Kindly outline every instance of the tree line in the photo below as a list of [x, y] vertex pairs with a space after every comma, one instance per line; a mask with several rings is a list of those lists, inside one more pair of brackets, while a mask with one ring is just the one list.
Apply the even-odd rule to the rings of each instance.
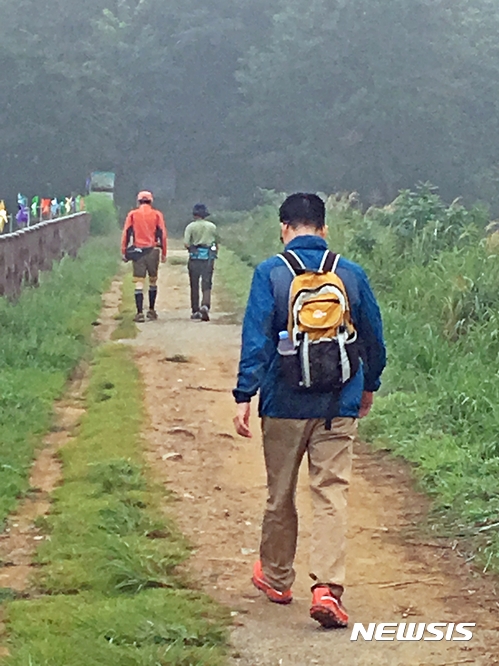
[[499, 94], [499, 8], [493, 0], [209, 0], [84, 0], [7, 0], [0, 0], [0, 83], [3, 101], [0, 119], [0, 194], [26, 189], [71, 191], [93, 169], [115, 169], [123, 188], [137, 188], [149, 174], [176, 179], [176, 195], [230, 197], [231, 206], [249, 205], [256, 186], [280, 190], [305, 189], [330, 191], [357, 190], [366, 204], [391, 200], [399, 190], [424, 180], [437, 184], [448, 200], [462, 194], [469, 200], [482, 199], [498, 206]]

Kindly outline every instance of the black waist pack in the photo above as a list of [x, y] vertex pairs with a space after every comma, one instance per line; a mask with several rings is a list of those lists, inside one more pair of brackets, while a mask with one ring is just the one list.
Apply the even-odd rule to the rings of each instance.
[[125, 249], [125, 257], [127, 261], [137, 261], [154, 249], [153, 247], [139, 248], [133, 245], [131, 245]]

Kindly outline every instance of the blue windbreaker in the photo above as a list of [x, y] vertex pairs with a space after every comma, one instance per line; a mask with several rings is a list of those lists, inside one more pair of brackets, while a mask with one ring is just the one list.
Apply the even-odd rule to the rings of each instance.
[[[274, 256], [257, 266], [253, 278], [242, 329], [242, 346], [237, 385], [233, 392], [237, 403], [248, 402], [260, 390], [259, 416], [290, 419], [326, 418], [331, 404], [330, 394], [311, 394], [291, 388], [280, 375], [279, 368], [280, 359], [277, 350], [279, 332], [287, 329], [289, 292], [293, 276], [281, 258]], [[361, 344], [363, 362], [358, 372], [343, 388], [339, 400], [339, 416], [357, 418], [363, 391], [376, 391], [380, 386], [380, 378], [386, 362], [386, 354], [379, 308], [364, 271], [359, 265], [340, 257], [336, 273], [343, 281], [349, 298], [352, 318]], [[286, 246], [286, 250], [294, 250], [309, 269], [317, 270], [327, 247], [326, 241], [315, 235], [297, 236]]]

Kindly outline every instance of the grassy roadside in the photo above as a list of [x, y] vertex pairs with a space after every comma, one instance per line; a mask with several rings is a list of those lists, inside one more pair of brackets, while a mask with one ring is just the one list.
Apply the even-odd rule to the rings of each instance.
[[39, 288], [27, 288], [15, 303], [0, 298], [0, 330], [2, 351], [0, 361], [0, 526], [17, 501], [27, 491], [30, 466], [43, 435], [50, 428], [53, 403], [61, 394], [69, 376], [89, 348], [93, 322], [97, 317], [101, 307], [101, 297], [117, 267], [116, 238], [112, 236], [91, 239], [81, 250], [75, 260], [67, 256], [49, 272], [41, 275]]
[[117, 326], [111, 335], [111, 340], [127, 340], [134, 339], [138, 333], [138, 328], [133, 320], [135, 313], [134, 286], [131, 270], [127, 270], [124, 275], [121, 287], [122, 295], [118, 314], [115, 316], [118, 322]]
[[4, 608], [11, 655], [4, 663], [10, 666], [152, 666], [215, 666], [223, 663], [227, 613], [205, 596], [191, 589], [174, 569], [188, 554], [187, 544], [172, 524], [165, 521], [161, 509], [165, 491], [151, 483], [144, 468], [140, 438], [143, 415], [141, 385], [130, 349], [120, 345], [107, 345], [96, 352], [87, 397], [87, 412], [76, 440], [62, 450], [64, 484], [56, 491], [54, 510], [46, 522], [47, 539], [40, 548], [38, 585], [44, 596], [32, 600], [8, 602]]
[[242, 261], [236, 253], [229, 249], [222, 247], [220, 250], [218, 259], [216, 263], [216, 277], [223, 285], [223, 290], [231, 304], [231, 310], [235, 306], [238, 315], [243, 314], [249, 291], [250, 284], [253, 271], [252, 267]]

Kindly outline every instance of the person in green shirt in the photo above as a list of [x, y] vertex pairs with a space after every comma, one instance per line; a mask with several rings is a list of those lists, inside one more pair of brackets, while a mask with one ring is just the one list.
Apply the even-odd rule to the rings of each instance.
[[[210, 321], [211, 295], [214, 263], [217, 256], [219, 240], [216, 225], [207, 219], [209, 213], [205, 204], [196, 204], [193, 209], [194, 220], [187, 225], [184, 234], [184, 244], [189, 253], [188, 269], [190, 278], [191, 320], [197, 320]], [[202, 294], [201, 307], [200, 306], [200, 281]]]

